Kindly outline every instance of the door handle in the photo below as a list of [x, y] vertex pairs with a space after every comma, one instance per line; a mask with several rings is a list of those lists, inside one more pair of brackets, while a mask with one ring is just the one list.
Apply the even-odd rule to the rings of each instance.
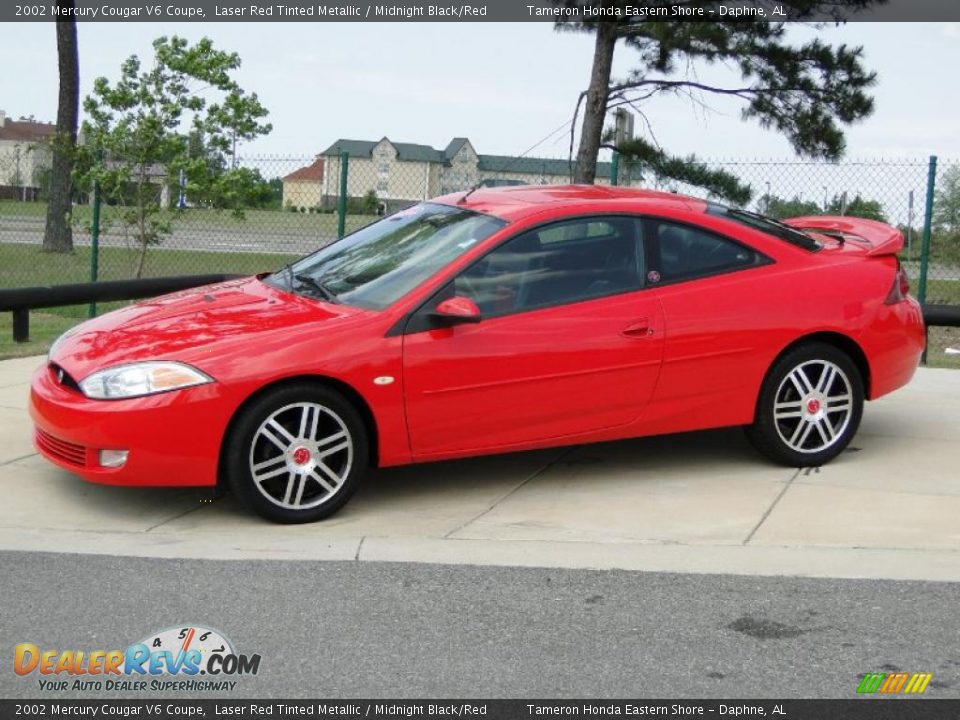
[[621, 334], [627, 337], [644, 337], [653, 335], [654, 331], [650, 326], [649, 318], [643, 318], [635, 321], [626, 326], [621, 332]]

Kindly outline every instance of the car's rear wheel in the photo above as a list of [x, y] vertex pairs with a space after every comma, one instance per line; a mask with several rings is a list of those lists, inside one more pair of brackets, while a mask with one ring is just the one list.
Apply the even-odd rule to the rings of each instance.
[[368, 439], [364, 425], [354, 406], [340, 394], [325, 387], [309, 384], [297, 384], [279, 388], [257, 399], [244, 409], [234, 425], [226, 444], [224, 461], [231, 487], [245, 505], [267, 519], [284, 523], [312, 522], [332, 515], [346, 503], [355, 490], [368, 465]]
[[769, 371], [761, 389], [754, 424], [747, 427], [747, 435], [755, 447], [775, 461], [792, 466], [818, 466], [830, 461], [845, 449], [859, 427], [864, 403], [864, 384], [860, 372], [848, 355], [834, 346], [822, 343], [809, 343], [793, 349], [780, 358]]

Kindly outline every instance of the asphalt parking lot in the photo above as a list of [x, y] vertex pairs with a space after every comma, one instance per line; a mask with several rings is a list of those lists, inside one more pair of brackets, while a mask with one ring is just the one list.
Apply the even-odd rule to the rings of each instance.
[[755, 453], [737, 429], [706, 432], [384, 470], [372, 475], [349, 506], [332, 520], [305, 526], [273, 526], [241, 510], [230, 496], [213, 498], [208, 490], [132, 489], [94, 486], [48, 464], [34, 453], [26, 408], [29, 374], [44, 359], [36, 357], [0, 362], [0, 480], [6, 501], [0, 507], [0, 549], [172, 558], [403, 561], [456, 564], [640, 570], [758, 575], [959, 581], [960, 573], [960, 372], [922, 368], [908, 387], [867, 407], [861, 429], [848, 452], [826, 467], [800, 471], [771, 465]]

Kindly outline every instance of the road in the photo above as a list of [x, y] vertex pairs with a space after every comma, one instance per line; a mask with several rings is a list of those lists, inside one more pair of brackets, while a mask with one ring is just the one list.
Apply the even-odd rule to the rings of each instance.
[[232, 697], [715, 697], [852, 697], [862, 673], [897, 669], [934, 673], [928, 697], [960, 697], [960, 625], [955, 621], [960, 585], [948, 583], [748, 577], [740, 576], [350, 562], [215, 561], [0, 552], [3, 651], [7, 658], [0, 676], [0, 697], [43, 697], [34, 678], [15, 677], [9, 662], [13, 643], [32, 642], [45, 648], [112, 649], [139, 640], [154, 631], [184, 623], [204, 623], [222, 631], [242, 653], [262, 655], [261, 673], [240, 679]]

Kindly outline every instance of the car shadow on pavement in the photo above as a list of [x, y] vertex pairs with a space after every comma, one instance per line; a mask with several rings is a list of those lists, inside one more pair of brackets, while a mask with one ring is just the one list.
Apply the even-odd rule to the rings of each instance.
[[[568, 495], [572, 500], [583, 493], [610, 494], [613, 502], [622, 501], [625, 490], [664, 492], [668, 485], [751, 472], [769, 473], [771, 465], [751, 449], [739, 428], [680, 434], [412, 465], [371, 471], [350, 503], [337, 515], [315, 526], [316, 532], [358, 535], [388, 533], [449, 536], [509, 498], [527, 493], [541, 493], [557, 498]], [[263, 525], [263, 521], [246, 511], [231, 494], [208, 488], [132, 488], [90, 484], [34, 456], [4, 466], [0, 482], [17, 484], [16, 501], [0, 511], [0, 526], [127, 532], [225, 531]]]

